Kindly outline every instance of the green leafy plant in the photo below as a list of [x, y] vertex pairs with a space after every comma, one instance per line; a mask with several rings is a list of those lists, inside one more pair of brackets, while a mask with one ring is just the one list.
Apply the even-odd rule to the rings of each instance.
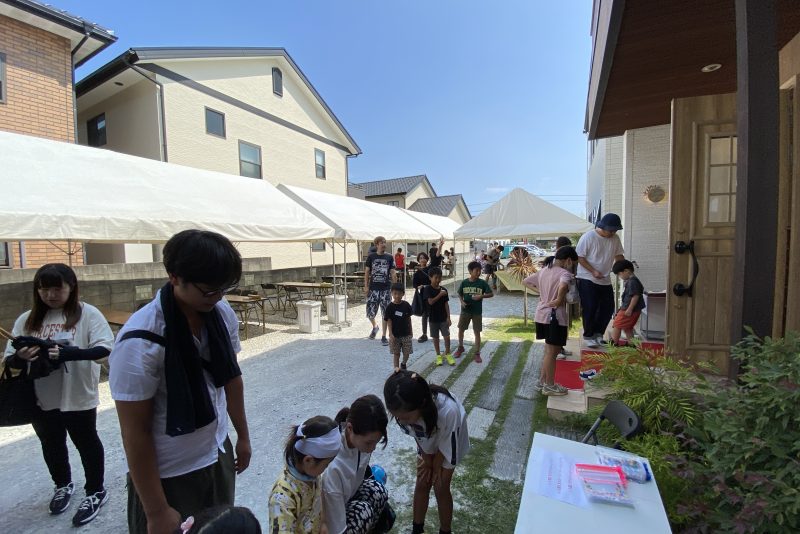
[[601, 365], [603, 370], [596, 380], [599, 386], [609, 388], [611, 392], [609, 398], [621, 400], [638, 414], [645, 429], [655, 433], [670, 429], [676, 421], [692, 426], [699, 416], [693, 397], [705, 388], [705, 378], [690, 367], [688, 361], [682, 361], [659, 350], [634, 345], [632, 346], [611, 348], [605, 353], [596, 353], [588, 357], [588, 366]]
[[[740, 361], [743, 371], [738, 378], [738, 383], [709, 391], [705, 398], [706, 414], [698, 445], [703, 455], [694, 466], [696, 474], [707, 482], [696, 486], [706, 488], [704, 501], [715, 505], [704, 510], [707, 521], [715, 531], [752, 532], [800, 532], [800, 408], [800, 333], [788, 334], [785, 339], [759, 338], [751, 334], [733, 349], [732, 356]], [[690, 512], [698, 507], [690, 501], [685, 508]]]

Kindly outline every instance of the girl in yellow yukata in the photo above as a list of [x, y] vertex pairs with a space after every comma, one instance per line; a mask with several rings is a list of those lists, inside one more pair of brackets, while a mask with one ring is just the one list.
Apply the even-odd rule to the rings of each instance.
[[341, 447], [341, 437], [338, 424], [327, 416], [314, 416], [298, 426], [293, 427], [285, 446], [284, 452], [286, 467], [272, 488], [269, 500], [269, 526], [267, 532], [271, 534], [328, 534], [323, 519], [320, 476], [338, 453]]

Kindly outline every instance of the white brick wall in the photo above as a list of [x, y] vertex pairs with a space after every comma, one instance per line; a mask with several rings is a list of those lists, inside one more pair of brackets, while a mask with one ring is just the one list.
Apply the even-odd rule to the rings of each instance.
[[644, 198], [643, 191], [650, 185], [660, 185], [665, 191], [669, 191], [670, 133], [670, 124], [626, 131], [623, 141], [624, 148], [623, 169], [624, 183], [618, 198], [623, 207], [620, 212], [625, 230], [622, 236], [627, 258], [636, 261], [639, 266], [637, 274], [647, 290], [664, 290], [667, 285], [667, 263], [669, 248], [668, 238], [669, 197], [655, 205]]

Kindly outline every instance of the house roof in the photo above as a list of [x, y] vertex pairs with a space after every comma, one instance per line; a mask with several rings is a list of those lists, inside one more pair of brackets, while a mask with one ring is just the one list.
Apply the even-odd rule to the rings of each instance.
[[0, 0], [0, 14], [61, 36], [69, 40], [72, 48], [74, 67], [78, 67], [117, 40], [112, 31], [87, 20], [54, 7], [32, 0]]
[[420, 184], [425, 182], [433, 193], [433, 189], [426, 175], [417, 175], [406, 177], [380, 180], [360, 183], [356, 184], [364, 189], [365, 197], [370, 197], [396, 195], [402, 195], [408, 193]]
[[147, 63], [156, 63], [161, 60], [188, 59], [214, 59], [237, 58], [278, 57], [284, 59], [292, 68], [307, 88], [343, 134], [352, 147], [351, 154], [355, 155], [362, 154], [361, 149], [299, 67], [284, 48], [246, 47], [139, 47], [131, 48], [79, 81], [75, 86], [77, 98], [79, 98], [109, 81], [138, 62]]
[[408, 209], [415, 211], [433, 214], [441, 216], [448, 217], [457, 206], [462, 203], [468, 217], [472, 217], [461, 194], [451, 195], [428, 198], [421, 198], [414, 202]]

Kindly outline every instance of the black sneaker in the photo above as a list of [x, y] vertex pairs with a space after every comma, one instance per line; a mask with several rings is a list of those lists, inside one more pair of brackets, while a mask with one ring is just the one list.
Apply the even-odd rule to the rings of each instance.
[[389, 345], [389, 341], [388, 341], [387, 337], [383, 336], [381, 339], [381, 342], [383, 346], [387, 346]]
[[423, 333], [423, 335], [419, 337], [417, 341], [420, 343], [426, 342], [428, 339], [427, 335], [424, 335]]
[[378, 334], [379, 329], [376, 325], [375, 327], [373, 327], [369, 335], [369, 339], [375, 339], [377, 332]]
[[407, 364], [405, 363], [400, 363], [400, 369], [402, 370], [406, 370], [407, 368]]
[[50, 514], [59, 514], [64, 512], [69, 507], [71, 496], [74, 491], [74, 485], [71, 481], [68, 485], [56, 489], [53, 497], [49, 505]]
[[81, 502], [77, 511], [72, 520], [74, 526], [84, 525], [94, 519], [97, 515], [101, 506], [107, 502], [108, 498], [108, 494], [106, 490], [102, 490], [102, 491], [86, 496]]

